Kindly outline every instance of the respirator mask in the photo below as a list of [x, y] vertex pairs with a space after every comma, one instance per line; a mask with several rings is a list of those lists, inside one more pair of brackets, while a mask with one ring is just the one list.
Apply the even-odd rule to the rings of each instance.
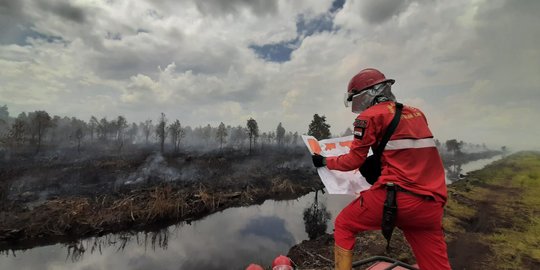
[[384, 82], [386, 83], [381, 83], [360, 91], [358, 92], [346, 93], [344, 101], [346, 107], [351, 107], [353, 113], [357, 113], [358, 114], [370, 107], [380, 102], [389, 101], [396, 101], [395, 97], [391, 91], [391, 82]]

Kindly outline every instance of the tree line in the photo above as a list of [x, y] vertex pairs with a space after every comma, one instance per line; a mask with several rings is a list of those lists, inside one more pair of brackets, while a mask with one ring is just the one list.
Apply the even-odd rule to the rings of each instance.
[[[136, 145], [141, 146], [158, 145], [161, 152], [169, 151], [178, 152], [182, 145], [202, 146], [206, 148], [244, 148], [244, 144], [248, 144], [250, 153], [255, 149], [273, 145], [281, 147], [296, 145], [300, 142], [298, 132], [287, 131], [280, 121], [275, 130], [260, 132], [257, 121], [252, 118], [247, 120], [245, 126], [240, 125], [234, 126], [226, 125], [222, 121], [216, 128], [210, 125], [195, 127], [183, 126], [179, 119], [169, 120], [164, 112], [156, 119], [150, 119], [137, 123], [129, 123], [125, 116], [119, 116], [110, 120], [105, 117], [99, 119], [92, 115], [88, 121], [81, 120], [75, 117], [61, 117], [56, 115], [52, 116], [47, 111], [22, 112], [16, 117], [10, 117], [8, 109], [6, 105], [0, 107], [0, 148], [13, 151], [30, 149], [37, 154], [45, 148], [50, 149], [56, 149], [64, 147], [76, 147], [77, 153], [83, 151], [83, 146], [98, 145], [104, 146], [120, 153], [128, 146]], [[312, 123], [309, 127], [308, 134], [314, 134], [329, 137], [328, 125], [318, 128]], [[325, 118], [315, 115], [315, 123], [325, 122]]]
[[[163, 112], [156, 120], [150, 119], [137, 123], [130, 123], [123, 115], [110, 120], [105, 117], [99, 119], [93, 115], [86, 121], [72, 117], [51, 116], [46, 111], [22, 112], [16, 117], [10, 117], [8, 107], [0, 105], [0, 149], [14, 150], [27, 149], [39, 154], [45, 145], [49, 148], [74, 147], [80, 154], [83, 145], [101, 145], [120, 153], [129, 145], [147, 146], [157, 144], [161, 152], [170, 151], [179, 152], [182, 145], [202, 146], [206, 148], [249, 148], [250, 154], [255, 149], [273, 145], [281, 147], [296, 145], [300, 142], [298, 132], [287, 131], [280, 121], [275, 130], [260, 132], [257, 121], [250, 117], [244, 126], [240, 125], [235, 126], [225, 125], [222, 121], [216, 128], [210, 125], [194, 127], [183, 126], [179, 119], [169, 120]], [[435, 143], [440, 152], [459, 156], [466, 152], [480, 152], [489, 150], [485, 144], [475, 144], [451, 139], [441, 142], [436, 139]], [[319, 140], [326, 139], [331, 137], [330, 127], [324, 115], [313, 114], [313, 118], [308, 126], [307, 135], [313, 136]], [[340, 136], [352, 135], [352, 130], [348, 128]], [[507, 147], [503, 146], [500, 151], [507, 152]]]

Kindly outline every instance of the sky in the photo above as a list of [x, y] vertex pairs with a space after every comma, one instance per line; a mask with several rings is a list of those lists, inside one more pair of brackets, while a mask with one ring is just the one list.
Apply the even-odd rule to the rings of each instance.
[[334, 135], [338, 135], [351, 126], [356, 115], [343, 105], [343, 96], [350, 78], [363, 68], [371, 67], [379, 69], [388, 77], [396, 80], [393, 91], [399, 101], [424, 110], [434, 137], [444, 140], [453, 138], [494, 147], [505, 145], [512, 149], [540, 149], [540, 125], [536, 124], [540, 109], [540, 0], [402, 0], [287, 0], [141, 0], [137, 1], [101, 0], [0, 0], [0, 106], [6, 104], [13, 117], [24, 111], [46, 110], [51, 115], [74, 116], [87, 121], [91, 116], [113, 118], [123, 114], [131, 123], [158, 118], [163, 111], [169, 119], [179, 119], [183, 125], [196, 126], [210, 124], [244, 125], [250, 117], [256, 119], [262, 131], [274, 130], [281, 121], [286, 130], [305, 133], [314, 113], [325, 115]]

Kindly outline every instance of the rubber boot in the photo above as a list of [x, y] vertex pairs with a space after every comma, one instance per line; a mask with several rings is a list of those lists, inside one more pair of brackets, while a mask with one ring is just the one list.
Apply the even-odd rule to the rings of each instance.
[[352, 268], [352, 258], [353, 254], [352, 250], [350, 250], [344, 249], [336, 245], [335, 245], [334, 249], [335, 261], [335, 270], [351, 270]]

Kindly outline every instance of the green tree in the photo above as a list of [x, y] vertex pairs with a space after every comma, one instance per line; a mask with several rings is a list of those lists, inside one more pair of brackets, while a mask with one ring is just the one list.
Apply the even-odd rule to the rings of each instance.
[[319, 116], [318, 114], [314, 114], [313, 119], [309, 125], [308, 135], [310, 135], [314, 137], [318, 140], [320, 140], [330, 138], [331, 134], [329, 129], [330, 125], [326, 123], [326, 118], [323, 114], [323, 116]]
[[250, 146], [249, 151], [250, 155], [252, 151], [252, 142], [254, 143], [256, 139], [259, 135], [259, 131], [257, 121], [252, 118], [251, 118], [247, 120], [247, 129], [248, 135], [250, 142]]

